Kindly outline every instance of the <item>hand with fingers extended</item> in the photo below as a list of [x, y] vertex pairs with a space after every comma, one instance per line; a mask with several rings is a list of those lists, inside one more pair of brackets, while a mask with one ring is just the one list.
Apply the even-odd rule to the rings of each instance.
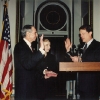
[[43, 49], [44, 49], [44, 45], [43, 40], [44, 35], [42, 34], [40, 38], [40, 48]]
[[68, 37], [65, 41], [65, 47], [67, 52], [69, 52], [72, 46], [72, 43], [71, 43], [69, 38]]
[[45, 73], [44, 79], [45, 78], [46, 79], [52, 77], [57, 77], [57, 73], [54, 73], [56, 72], [46, 70]]

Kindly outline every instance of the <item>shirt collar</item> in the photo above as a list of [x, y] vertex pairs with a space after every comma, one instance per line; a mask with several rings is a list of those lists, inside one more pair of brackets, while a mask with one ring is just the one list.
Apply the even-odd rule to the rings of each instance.
[[23, 39], [27, 44], [30, 48], [31, 46], [31, 44], [27, 39], [23, 38]]
[[87, 42], [87, 47], [90, 45], [93, 40], [93, 37], [91, 40]]

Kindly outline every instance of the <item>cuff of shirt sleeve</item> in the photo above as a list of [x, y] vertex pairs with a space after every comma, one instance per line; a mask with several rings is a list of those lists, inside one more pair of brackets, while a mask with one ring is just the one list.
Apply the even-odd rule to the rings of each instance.
[[47, 69], [44, 69], [43, 72], [44, 76], [46, 73]]
[[40, 52], [44, 55], [45, 55], [45, 51], [41, 48], [39, 48]]
[[70, 58], [71, 56], [70, 52], [66, 52], [68, 56], [69, 54]]
[[70, 51], [66, 51], [66, 53], [70, 53]]

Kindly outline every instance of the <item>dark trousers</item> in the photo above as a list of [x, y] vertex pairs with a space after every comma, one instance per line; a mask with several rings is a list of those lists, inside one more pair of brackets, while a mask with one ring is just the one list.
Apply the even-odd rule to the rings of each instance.
[[54, 85], [54, 80], [53, 82], [52, 78], [48, 79], [43, 79], [39, 80], [41, 79], [37, 80], [37, 84], [36, 89], [37, 87], [36, 92], [37, 96], [37, 100], [45, 100], [49, 97], [55, 96], [54, 95], [54, 90], [55, 86]]
[[80, 92], [80, 100], [99, 100], [99, 95], [95, 93], [91, 93], [86, 91], [87, 92]]

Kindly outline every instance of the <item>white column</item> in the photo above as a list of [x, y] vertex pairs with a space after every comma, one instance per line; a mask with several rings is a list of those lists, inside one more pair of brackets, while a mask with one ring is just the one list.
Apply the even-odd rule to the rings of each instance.
[[[13, 53], [14, 47], [16, 43], [15, 44], [16, 36], [16, 0], [9, 0], [8, 3], [8, 12], [9, 16], [10, 28], [11, 44], [12, 49], [12, 53], [13, 67], [13, 86], [14, 84], [14, 57]], [[13, 89], [13, 93], [14, 95], [14, 91]]]
[[93, 0], [93, 36], [96, 40], [100, 41], [100, 0]]
[[79, 44], [79, 28], [81, 25], [82, 18], [81, 17], [81, 0], [74, 0], [74, 44], [77, 45]]
[[24, 21], [24, 25], [27, 24], [32, 24], [33, 26], [33, 0], [25, 0], [25, 14]]

